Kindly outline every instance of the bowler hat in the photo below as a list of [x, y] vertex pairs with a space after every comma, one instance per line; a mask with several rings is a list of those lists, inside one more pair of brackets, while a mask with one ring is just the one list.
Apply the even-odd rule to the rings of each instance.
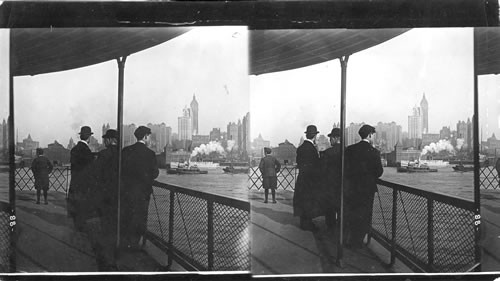
[[314, 125], [308, 125], [305, 133], [308, 134], [318, 134], [319, 132], [318, 130], [317, 132], [317, 127]]
[[113, 129], [108, 129], [110, 130], [107, 130], [105, 134], [101, 137], [104, 138], [114, 138], [118, 139], [119, 137], [118, 133], [117, 131]]
[[151, 129], [147, 127], [143, 126], [139, 126], [134, 132], [134, 136], [139, 140], [143, 138], [144, 138], [144, 136], [152, 134], [151, 133]]
[[94, 133], [90, 130], [92, 129], [88, 126], [85, 126], [81, 127], [81, 129], [79, 133], [81, 135], [91, 135]]
[[332, 132], [327, 135], [329, 137], [340, 137], [340, 129], [338, 128], [334, 128], [330, 131]]
[[376, 132], [374, 127], [366, 124], [359, 129], [359, 132], [358, 132], [361, 137], [365, 137], [372, 133], [374, 133]]

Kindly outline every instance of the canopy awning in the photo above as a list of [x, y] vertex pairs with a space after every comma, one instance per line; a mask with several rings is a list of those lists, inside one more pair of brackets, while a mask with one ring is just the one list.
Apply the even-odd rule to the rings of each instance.
[[363, 30], [341, 29], [321, 29], [309, 30], [301, 29], [299, 30], [254, 30], [250, 31], [250, 74], [257, 75], [266, 73], [290, 70], [320, 63], [338, 58], [358, 52], [384, 42], [397, 36], [407, 31], [409, 29], [375, 29]]
[[494, 27], [490, 28], [474, 28], [474, 35], [476, 42], [475, 59], [476, 57], [476, 73], [479, 75], [496, 74], [500, 74], [500, 28]]
[[123, 56], [129, 55], [165, 42], [190, 30], [188, 27], [174, 27], [170, 28], [68, 28], [46, 29], [11, 29], [11, 52], [12, 76], [32, 75], [67, 70], [97, 64]]

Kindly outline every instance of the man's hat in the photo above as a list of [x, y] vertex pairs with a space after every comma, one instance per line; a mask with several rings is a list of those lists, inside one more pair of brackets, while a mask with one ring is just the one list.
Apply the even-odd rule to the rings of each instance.
[[331, 133], [326, 136], [330, 137], [340, 137], [340, 129], [338, 128], [333, 128], [331, 131]]
[[308, 134], [318, 134], [319, 132], [318, 130], [317, 132], [317, 127], [314, 125], [309, 125], [309, 127], [308, 125], [305, 133]]
[[363, 135], [367, 136], [372, 133], [376, 133], [375, 128], [369, 125], [365, 124], [360, 128], [358, 133], [359, 133], [360, 136], [364, 136]]
[[105, 134], [101, 137], [104, 138], [114, 138], [118, 139], [119, 137], [119, 135], [117, 131], [113, 129], [108, 129], [110, 130], [107, 130]]
[[94, 133], [90, 130], [92, 129], [88, 126], [85, 126], [81, 127], [81, 129], [79, 133], [81, 135], [91, 135]]
[[36, 148], [36, 153], [39, 155], [43, 155], [44, 151], [42, 148]]
[[272, 152], [271, 148], [265, 147], [264, 150], [265, 154], [270, 154]]
[[134, 136], [139, 140], [143, 138], [144, 136], [152, 134], [151, 133], [151, 129], [147, 127], [143, 126], [139, 126], [134, 132]]

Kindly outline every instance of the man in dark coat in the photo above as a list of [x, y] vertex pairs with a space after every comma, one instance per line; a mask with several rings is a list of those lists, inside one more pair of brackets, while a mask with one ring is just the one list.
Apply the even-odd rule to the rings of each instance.
[[321, 156], [322, 178], [325, 185], [326, 193], [325, 220], [328, 227], [331, 228], [336, 225], [337, 219], [340, 214], [340, 184], [341, 172], [340, 168], [341, 160], [340, 133], [340, 128], [333, 128], [329, 135], [331, 147], [324, 151]]
[[318, 192], [320, 189], [318, 182], [319, 168], [319, 157], [317, 149], [315, 146], [315, 140], [316, 136], [319, 132], [315, 125], [309, 125], [306, 130], [306, 138], [302, 144], [297, 150], [296, 163], [299, 170], [295, 186], [293, 200], [294, 216], [300, 216], [300, 228], [304, 230], [315, 230], [316, 228], [312, 221], [313, 218], [321, 215], [320, 206], [318, 203]]
[[91, 184], [90, 179], [90, 166], [94, 160], [94, 156], [89, 147], [89, 141], [92, 134], [91, 128], [87, 126], [82, 126], [80, 133], [80, 139], [75, 147], [73, 147], [70, 153], [71, 173], [71, 180], [68, 195], [68, 215], [73, 218], [76, 229], [83, 232], [84, 223], [87, 215], [85, 212], [86, 207], [84, 202]]
[[44, 204], [48, 205], [47, 194], [49, 187], [49, 174], [52, 172], [53, 166], [49, 159], [43, 155], [44, 153], [42, 148], [36, 148], [37, 156], [33, 161], [31, 167], [35, 180], [35, 186], [37, 198], [36, 204], [40, 204], [40, 198], [41, 192], [43, 189]]
[[261, 173], [263, 180], [263, 187], [265, 191], [265, 199], [264, 203], [268, 203], [268, 197], [269, 189], [271, 189], [272, 197], [272, 202], [277, 203], [275, 196], [275, 191], [277, 187], [277, 174], [281, 168], [281, 165], [277, 159], [271, 155], [272, 150], [265, 146], [264, 151], [266, 155], [261, 160], [259, 164], [259, 169]]
[[376, 180], [383, 174], [383, 169], [381, 161], [380, 152], [372, 146], [375, 132], [375, 128], [369, 125], [363, 125], [359, 131], [362, 141], [347, 147], [345, 152], [346, 162], [346, 183], [345, 187], [346, 201], [346, 247], [359, 248], [363, 247], [363, 240], [366, 234], [369, 232], [372, 213], [374, 195], [377, 190]]
[[151, 132], [150, 128], [144, 126], [140, 126], [135, 130], [134, 134], [137, 139], [136, 143], [123, 149], [122, 157], [123, 192], [122, 222], [123, 228], [123, 246], [127, 248], [135, 249], [139, 248], [139, 241], [146, 231], [150, 196], [152, 192], [152, 182], [159, 176], [159, 171], [155, 153], [147, 147]]
[[97, 214], [100, 220], [100, 231], [97, 235], [94, 247], [96, 254], [97, 265], [99, 271], [117, 271], [115, 253], [116, 248], [118, 209], [118, 146], [119, 136], [117, 131], [109, 128], [103, 136], [103, 141], [106, 148], [99, 152], [96, 160], [93, 166], [92, 172], [95, 183], [93, 190], [89, 194], [92, 198], [94, 210]]

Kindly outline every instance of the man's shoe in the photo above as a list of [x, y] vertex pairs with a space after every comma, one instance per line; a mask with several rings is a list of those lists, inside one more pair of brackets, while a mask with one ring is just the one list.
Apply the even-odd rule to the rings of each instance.
[[264, 200], [264, 203], [268, 203], [268, 201], [266, 200]]
[[277, 203], [277, 201], [275, 200], [273, 200], [272, 203]]

